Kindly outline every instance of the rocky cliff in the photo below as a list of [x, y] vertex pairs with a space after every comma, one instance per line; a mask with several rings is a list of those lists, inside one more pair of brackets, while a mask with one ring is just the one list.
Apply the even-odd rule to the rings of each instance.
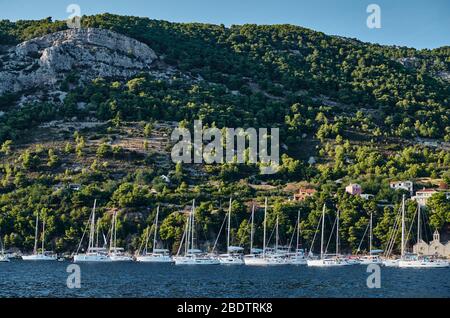
[[108, 30], [89, 28], [83, 29], [72, 29], [58, 32], [24, 42], [14, 47], [10, 47], [0, 55], [0, 95], [6, 92], [15, 92], [31, 88], [47, 86], [54, 86], [72, 70], [77, 70], [77, 74], [81, 80], [88, 80], [99, 77], [129, 77], [143, 71], [149, 70], [152, 64], [157, 58], [155, 52], [145, 44], [136, 40]]

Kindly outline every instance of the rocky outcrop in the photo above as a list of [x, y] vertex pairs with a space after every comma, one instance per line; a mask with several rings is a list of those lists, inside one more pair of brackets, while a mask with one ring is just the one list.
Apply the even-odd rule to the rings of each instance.
[[71, 29], [54, 33], [27, 41], [8, 49], [6, 53], [0, 54], [0, 95], [6, 92], [16, 92], [26, 89], [47, 86], [54, 86], [70, 72], [75, 71], [81, 80], [88, 80], [100, 77], [130, 77], [136, 74], [150, 69], [151, 65], [157, 58], [155, 52], [145, 44], [129, 37], [107, 30], [91, 28]]

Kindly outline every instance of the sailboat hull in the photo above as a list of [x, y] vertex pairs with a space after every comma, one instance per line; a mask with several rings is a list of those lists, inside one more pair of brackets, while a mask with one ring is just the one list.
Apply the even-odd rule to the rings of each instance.
[[121, 255], [110, 255], [109, 257], [112, 262], [129, 262], [133, 261], [133, 258], [131, 256]]
[[386, 267], [399, 267], [399, 260], [397, 259], [386, 259], [382, 261], [382, 265]]
[[400, 260], [398, 263], [398, 267], [401, 268], [444, 268], [449, 267], [449, 263], [448, 261], [438, 260], [434, 261], [418, 260]]
[[91, 254], [79, 254], [74, 256], [74, 261], [75, 263], [88, 262], [94, 263], [97, 262], [102, 263], [107, 262], [111, 262], [111, 260], [108, 256], [104, 255], [95, 254], [89, 255]]
[[219, 261], [221, 265], [244, 265], [244, 260], [243, 258], [239, 256], [227, 255], [220, 255], [219, 257]]
[[245, 265], [256, 266], [263, 266], [282, 265], [286, 265], [288, 264], [287, 259], [279, 257], [272, 257], [268, 256], [264, 257], [260, 256], [262, 257], [245, 257], [244, 259]]
[[307, 260], [307, 265], [310, 267], [332, 267], [347, 266], [351, 265], [351, 264], [343, 260], [333, 259], [319, 259], [315, 260]]
[[203, 257], [176, 257], [175, 259], [174, 257], [175, 265], [218, 265], [220, 264], [219, 260], [215, 258]]
[[173, 263], [174, 261], [171, 256], [167, 255], [148, 255], [144, 256], [140, 256], [136, 257], [136, 261], [138, 262], [145, 263]]
[[307, 263], [307, 259], [301, 256], [295, 256], [288, 258], [286, 262], [291, 265], [306, 265]]
[[55, 261], [57, 260], [57, 256], [55, 255], [48, 255], [38, 254], [34, 254], [32, 255], [22, 256], [22, 259], [26, 261]]
[[9, 258], [5, 255], [0, 255], [0, 262], [10, 262]]

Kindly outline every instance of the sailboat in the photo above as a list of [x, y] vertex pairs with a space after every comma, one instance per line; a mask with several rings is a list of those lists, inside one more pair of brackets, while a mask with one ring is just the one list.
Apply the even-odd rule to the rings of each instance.
[[[407, 253], [405, 251], [407, 240], [405, 237], [405, 197], [403, 194], [402, 207], [402, 226], [401, 249], [401, 257], [398, 263], [398, 268], [442, 268], [449, 267], [449, 262], [445, 260], [439, 259], [434, 259], [426, 257], [419, 257], [419, 255]], [[420, 206], [418, 206], [418, 240], [420, 240]]]
[[339, 256], [339, 211], [337, 212], [336, 223], [337, 227], [336, 234], [336, 255], [328, 255], [324, 249], [324, 239], [325, 219], [325, 215], [326, 207], [324, 203], [321, 219], [319, 222], [321, 221], [321, 249], [320, 258], [316, 259], [307, 259], [307, 265], [311, 267], [326, 267], [347, 266], [352, 264]]
[[136, 262], [157, 263], [170, 263], [174, 262], [170, 255], [169, 250], [165, 249], [160, 249], [156, 248], [157, 244], [158, 223], [159, 211], [160, 207], [158, 205], [154, 223], [155, 225], [152, 253], [148, 253], [148, 244], [151, 231], [150, 232], [150, 227], [147, 227], [146, 232], [146, 238], [144, 247], [142, 253], [138, 252], [138, 256], [136, 256]]
[[[220, 264], [219, 260], [215, 257], [207, 254], [200, 250], [195, 248], [195, 200], [194, 198], [191, 211], [188, 216], [186, 224], [186, 228], [181, 241], [176, 257], [174, 257], [175, 263], [177, 265], [216, 265]], [[181, 250], [184, 242], [185, 247], [184, 253], [185, 254], [181, 255]]]
[[[267, 213], [267, 196], [265, 199], [264, 221], [263, 226], [264, 230], [263, 235], [263, 248], [261, 253], [254, 253], [252, 246], [251, 247], [251, 254], [244, 256], [244, 261], [245, 265], [267, 266], [268, 265], [281, 265], [286, 264], [286, 256], [280, 253], [277, 253], [278, 235], [276, 241], [276, 247], [274, 251], [272, 251], [266, 247], [266, 235]], [[252, 219], [251, 244], [253, 245], [253, 214]]]
[[108, 255], [111, 260], [111, 261], [118, 262], [122, 262], [133, 261], [133, 258], [129, 255], [128, 255], [124, 252], [124, 248], [118, 247], [117, 246], [117, 213], [118, 212], [114, 211], [111, 228], [110, 247]]
[[7, 254], [5, 254], [4, 250], [4, 246], [1, 238], [1, 234], [0, 237], [0, 262], [8, 262], [10, 261], [9, 258]]
[[[88, 247], [86, 253], [78, 253], [81, 247], [82, 242], [87, 229], [86, 227], [82, 237], [79, 244], [76, 254], [74, 256], [74, 262], [111, 262], [111, 258], [108, 255], [106, 248], [98, 246], [98, 223], [97, 226], [97, 232], [96, 231], [96, 223], [95, 216], [96, 200], [95, 200], [88, 224], [89, 228], [90, 228], [88, 242]], [[94, 241], [95, 237], [95, 233], [97, 233], [97, 238], [96, 245]]]
[[35, 235], [35, 239], [33, 253], [32, 255], [26, 255], [22, 256], [22, 259], [28, 261], [53, 261], [57, 260], [57, 255], [51, 252], [46, 252], [45, 249], [44, 245], [45, 241], [45, 218], [43, 222], [42, 235], [42, 241], [41, 250], [39, 253], [38, 249], [38, 245], [39, 223], [39, 216], [38, 212], [36, 216]]
[[219, 259], [220, 264], [233, 265], [243, 265], [244, 261], [242, 253], [244, 249], [242, 247], [238, 246], [231, 246], [230, 243], [230, 236], [231, 220], [232, 198], [230, 198], [229, 206], [229, 210], [227, 214], [228, 219], [227, 230], [227, 253], [219, 255], [218, 259]]
[[299, 209], [298, 213], [296, 225], [294, 231], [296, 231], [296, 241], [295, 252], [291, 254], [288, 254], [288, 256], [287, 263], [293, 265], [306, 265], [307, 261], [305, 255], [304, 250], [299, 248], [300, 227], [300, 211]]
[[369, 255], [362, 256], [359, 260], [359, 264], [363, 265], [376, 264], [382, 264], [382, 260], [378, 254], [384, 251], [380, 250], [373, 250], [372, 248], [373, 234], [373, 213], [371, 213], [370, 216], [369, 225], [368, 223], [369, 231]]
[[247, 265], [253, 265], [251, 264], [255, 258], [257, 258], [261, 257], [263, 249], [259, 248], [254, 248], [253, 246], [254, 232], [254, 213], [255, 207], [254, 203], [252, 207], [251, 220], [250, 240], [250, 254], [248, 254], [244, 255], [244, 264]]

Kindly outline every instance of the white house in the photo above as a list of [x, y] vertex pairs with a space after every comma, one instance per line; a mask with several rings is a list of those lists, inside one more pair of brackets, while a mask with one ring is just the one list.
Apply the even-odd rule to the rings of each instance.
[[[440, 192], [435, 189], [427, 189], [423, 188], [422, 190], [416, 191], [416, 195], [411, 198], [416, 201], [421, 206], [426, 206], [427, 204], [428, 199], [432, 197], [432, 195], [433, 195]], [[450, 199], [450, 192], [445, 192], [447, 200], [448, 199]]]
[[413, 182], [408, 180], [409, 181], [396, 181], [390, 182], [390, 188], [396, 190], [402, 189], [410, 192], [410, 195], [413, 195]]
[[434, 194], [438, 192], [434, 189], [425, 189], [424, 187], [424, 189], [417, 191], [416, 190], [416, 195], [411, 199], [415, 200], [421, 206], [425, 206], [427, 202], [428, 199]]

